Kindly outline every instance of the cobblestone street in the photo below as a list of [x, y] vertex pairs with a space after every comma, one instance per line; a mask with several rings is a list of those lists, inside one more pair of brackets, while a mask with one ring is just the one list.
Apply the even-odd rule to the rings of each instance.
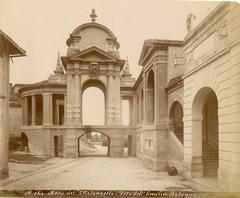
[[0, 189], [11, 190], [41, 189], [72, 190], [86, 189], [99, 190], [163, 190], [206, 191], [211, 190], [199, 184], [188, 180], [186, 180], [179, 176], [168, 176], [167, 172], [155, 172], [145, 168], [142, 164], [139, 159], [133, 158], [119, 158], [97, 157], [84, 157], [76, 159], [71, 159], [53, 158], [39, 165], [35, 165], [10, 163], [10, 178], [0, 181]]

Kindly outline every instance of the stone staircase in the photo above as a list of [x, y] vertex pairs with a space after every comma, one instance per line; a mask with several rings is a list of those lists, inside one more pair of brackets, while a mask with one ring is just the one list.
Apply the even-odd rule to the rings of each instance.
[[80, 151], [84, 151], [83, 152], [85, 151], [94, 152], [96, 149], [93, 143], [90, 142], [87, 138], [83, 137], [81, 138], [80, 139]]
[[217, 176], [218, 172], [219, 161], [218, 163], [219, 155], [218, 150], [209, 145], [203, 143], [202, 155], [203, 165], [203, 172], [204, 176]]

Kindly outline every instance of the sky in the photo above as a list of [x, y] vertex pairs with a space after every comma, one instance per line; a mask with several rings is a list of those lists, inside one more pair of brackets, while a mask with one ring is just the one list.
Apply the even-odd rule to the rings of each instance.
[[27, 57], [14, 58], [10, 68], [10, 81], [15, 84], [18, 83], [34, 83], [48, 78], [55, 68], [56, 64], [57, 52], [61, 52], [61, 55], [65, 55], [67, 50], [66, 41], [69, 35], [75, 28], [84, 23], [90, 22], [90, 14], [93, 7], [96, 11], [97, 17], [97, 22], [102, 24], [109, 28], [116, 36], [120, 44], [120, 55], [123, 60], [128, 56], [131, 71], [134, 77], [138, 76], [141, 69], [138, 63], [144, 40], [147, 39], [163, 39], [182, 40], [186, 35], [186, 18], [189, 13], [195, 14], [196, 18], [194, 23], [195, 27], [211, 10], [217, 6], [218, 2], [211, 2], [203, 1], [199, 2], [183, 1], [140, 0], [57, 0], [0, 0], [0, 28], [22, 47], [27, 53]]

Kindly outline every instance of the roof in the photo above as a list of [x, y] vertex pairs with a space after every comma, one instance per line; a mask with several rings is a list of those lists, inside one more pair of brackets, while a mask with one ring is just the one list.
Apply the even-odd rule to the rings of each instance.
[[183, 82], [183, 77], [182, 79], [183, 75], [180, 75], [176, 77], [172, 79], [171, 79], [167, 85], [166, 89], [169, 90], [178, 85], [182, 84]]
[[91, 23], [86, 23], [79, 26], [71, 33], [69, 38], [68, 38], [66, 42], [69, 47], [74, 37], [75, 39], [75, 37], [79, 38], [79, 32], [87, 28], [91, 28], [92, 27], [103, 30], [104, 31], [108, 34], [109, 38], [109, 39], [113, 39], [114, 40], [117, 47], [118, 49], [120, 46], [120, 45], [117, 41], [117, 39], [111, 30], [109, 29], [105, 26], [101, 24], [94, 22], [89, 22]]
[[138, 65], [139, 63], [139, 65], [143, 65], [143, 64], [146, 58], [151, 53], [154, 48], [158, 47], [175, 46], [182, 46], [183, 44], [183, 42], [182, 41], [174, 40], [168, 40], [152, 39], [147, 39], [149, 40], [145, 40], [143, 46], [140, 57]]
[[[7, 42], [9, 49], [9, 53], [10, 57], [15, 57], [26, 56], [26, 51], [24, 50], [6, 34], [0, 29], [0, 42], [4, 42], [4, 41]], [[3, 41], [2, 40], [3, 38]]]

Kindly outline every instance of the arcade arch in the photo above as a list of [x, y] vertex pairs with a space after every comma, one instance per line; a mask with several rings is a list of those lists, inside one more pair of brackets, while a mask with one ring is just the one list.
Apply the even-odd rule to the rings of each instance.
[[204, 87], [198, 91], [194, 99], [192, 109], [192, 140], [193, 156], [202, 157], [203, 167], [203, 176], [217, 176], [218, 172], [219, 160], [219, 142], [218, 119], [218, 104], [217, 97], [213, 89], [208, 87]]
[[169, 116], [169, 130], [173, 132], [182, 144], [184, 143], [183, 120], [183, 109], [181, 103], [177, 101], [175, 101], [172, 105], [170, 109]]

